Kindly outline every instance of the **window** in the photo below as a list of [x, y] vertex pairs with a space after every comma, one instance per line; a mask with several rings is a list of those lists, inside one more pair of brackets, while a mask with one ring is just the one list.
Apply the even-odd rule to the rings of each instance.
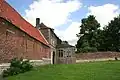
[[69, 49], [67, 52], [67, 57], [71, 57], [71, 51]]
[[61, 57], [63, 57], [63, 50], [61, 50]]
[[63, 57], [63, 50], [59, 50], [59, 57]]

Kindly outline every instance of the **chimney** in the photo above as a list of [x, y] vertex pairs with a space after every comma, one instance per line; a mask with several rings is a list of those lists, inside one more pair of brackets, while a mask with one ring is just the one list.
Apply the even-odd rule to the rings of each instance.
[[36, 28], [39, 29], [40, 27], [40, 18], [36, 18]]

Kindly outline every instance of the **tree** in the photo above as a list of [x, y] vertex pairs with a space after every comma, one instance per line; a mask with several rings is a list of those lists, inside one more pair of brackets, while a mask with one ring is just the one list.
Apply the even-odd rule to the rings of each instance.
[[116, 16], [113, 20], [112, 19], [110, 23], [109, 21], [109, 24], [102, 29], [104, 30], [99, 29], [100, 25], [97, 21], [93, 15], [89, 15], [91, 16], [88, 16], [88, 18], [83, 18], [81, 22], [82, 22], [82, 25], [80, 27], [80, 33], [78, 34], [77, 35], [79, 39], [77, 42], [77, 43], [76, 47], [78, 52], [87, 52], [96, 50], [101, 51], [120, 51], [120, 14], [117, 18]]
[[120, 14], [119, 16], [114, 18], [114, 20], [110, 20], [112, 21], [107, 25], [109, 26], [106, 26], [105, 30], [105, 34], [106, 38], [105, 41], [105, 45], [103, 46], [106, 46], [106, 50], [113, 51], [120, 51], [119, 48], [120, 50]]
[[83, 18], [81, 21], [82, 23], [80, 27], [80, 33], [78, 34], [77, 35], [79, 39], [77, 42], [77, 43], [76, 47], [78, 52], [83, 52], [85, 48], [86, 51], [84, 52], [94, 51], [91, 49], [95, 49], [93, 50], [97, 51], [97, 46], [98, 48], [99, 44], [97, 40], [98, 36], [98, 30], [100, 30], [99, 27], [100, 29], [100, 25], [97, 21], [93, 15], [89, 15], [88, 18]]
[[106, 39], [105, 34], [105, 30], [104, 29], [102, 30], [99, 29], [97, 32], [98, 32], [97, 37], [97, 42], [100, 44], [97, 46], [97, 50], [100, 51], [106, 51], [105, 40]]

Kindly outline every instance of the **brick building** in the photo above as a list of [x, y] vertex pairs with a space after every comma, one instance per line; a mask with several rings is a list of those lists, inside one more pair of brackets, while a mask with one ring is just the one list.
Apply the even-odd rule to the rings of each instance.
[[[66, 61], [69, 56], [69, 62], [72, 58], [72, 54], [74, 53], [74, 46], [67, 44], [67, 47], [63, 46], [59, 48], [58, 46], [61, 46], [63, 41], [54, 33], [54, 29], [48, 27], [42, 23], [40, 23], [40, 19], [38, 18], [36, 18], [36, 25], [35, 27], [28, 22], [13, 8], [4, 0], [0, 0], [0, 63], [7, 62], [11, 59], [15, 57], [21, 58], [22, 56], [25, 59], [36, 60], [40, 60], [44, 58], [47, 58], [51, 60], [51, 63], [58, 63], [59, 58], [61, 58], [60, 54], [66, 55], [66, 58], [64, 55], [62, 59]], [[64, 53], [60, 53], [59, 50], [63, 49]]]
[[[56, 49], [57, 51], [56, 46], [60, 44], [61, 44], [62, 40], [60, 39], [58, 38], [60, 37], [56, 37], [58, 36], [54, 33], [54, 29], [49, 27], [48, 27], [42, 23], [40, 24], [39, 25], [39, 29], [41, 32], [45, 37], [48, 42], [51, 49], [51, 63], [54, 63], [52, 64], [57, 63], [57, 59], [55, 58], [57, 58]], [[36, 22], [37, 22], [37, 21], [36, 20]]]
[[50, 49], [49, 45], [47, 41], [39, 30], [33, 26], [23, 18], [22, 18], [18, 12], [16, 12], [16, 10], [11, 7], [5, 0], [0, 0], [0, 63], [4, 62], [8, 62], [11, 59], [15, 57], [20, 57], [18, 58], [22, 57], [26, 59], [39, 60], [43, 58], [49, 58], [51, 57], [50, 52], [51, 52]]
[[54, 33], [54, 29], [53, 29], [49, 27], [48, 27], [42, 23], [40, 25], [39, 21], [40, 22], [39, 20], [41, 20], [38, 18], [37, 17], [38, 21], [35, 21], [39, 23], [36, 24], [37, 27], [45, 37], [49, 44], [51, 48], [51, 63], [54, 63], [52, 64], [57, 63], [65, 63], [66, 64], [71, 63], [75, 63], [75, 59], [74, 55], [75, 51], [75, 47], [71, 45], [68, 45], [70, 44], [66, 41], [63, 41], [57, 37], [58, 36]]

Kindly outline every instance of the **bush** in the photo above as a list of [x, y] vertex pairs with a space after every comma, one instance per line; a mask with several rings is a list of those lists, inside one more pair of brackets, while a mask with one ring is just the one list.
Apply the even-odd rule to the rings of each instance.
[[90, 52], [97, 52], [98, 51], [97, 48], [93, 47], [91, 47]]
[[97, 48], [93, 47], [86, 47], [78, 49], [76, 53], [80, 53], [80, 52], [84, 53], [93, 52], [97, 52]]
[[22, 73], [23, 72], [30, 71], [33, 67], [34, 66], [30, 65], [29, 60], [25, 60], [27, 61], [23, 61], [21, 64]]
[[15, 58], [10, 61], [11, 64], [9, 69], [8, 67], [8, 69], [3, 71], [3, 77], [6, 77], [16, 75], [20, 73], [23, 73], [31, 70], [33, 67], [30, 63], [29, 60], [25, 60], [25, 62], [22, 58], [20, 59]]

